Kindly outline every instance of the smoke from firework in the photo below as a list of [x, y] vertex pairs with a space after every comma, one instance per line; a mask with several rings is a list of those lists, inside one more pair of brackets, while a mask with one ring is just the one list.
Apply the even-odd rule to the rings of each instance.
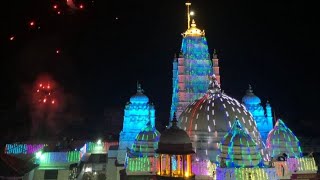
[[40, 75], [34, 83], [31, 89], [29, 105], [30, 105], [30, 112], [32, 123], [31, 134], [34, 136], [48, 136], [52, 134], [56, 134], [58, 132], [61, 119], [60, 116], [63, 111], [65, 103], [64, 101], [65, 99], [62, 89], [55, 80], [48, 75]]
[[60, 84], [49, 75], [47, 74], [42, 74], [33, 82], [31, 86], [28, 86], [23, 89], [27, 98], [21, 101], [27, 102], [28, 110], [30, 116], [31, 122], [31, 128], [29, 132], [32, 137], [40, 139], [44, 139], [54, 137], [60, 133], [72, 122], [78, 121], [80, 122], [82, 121], [81, 114], [81, 107], [79, 100], [72, 95], [65, 92]]

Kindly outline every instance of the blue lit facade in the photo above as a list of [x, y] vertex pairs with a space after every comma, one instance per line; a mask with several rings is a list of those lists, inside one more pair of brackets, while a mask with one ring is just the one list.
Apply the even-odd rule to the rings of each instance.
[[266, 103], [266, 112], [265, 110], [261, 104], [261, 102], [260, 98], [255, 95], [250, 85], [249, 84], [249, 88], [246, 92], [246, 94], [242, 99], [243, 104], [245, 105], [247, 109], [252, 115], [257, 124], [257, 127], [259, 131], [264, 142], [266, 142], [267, 136], [268, 138], [268, 134], [273, 128], [273, 124], [272, 109], [269, 103]]
[[148, 122], [150, 121], [152, 127], [155, 128], [155, 110], [153, 105], [149, 101], [148, 97], [144, 94], [140, 84], [138, 84], [137, 91], [135, 95], [130, 98], [130, 100], [125, 107], [124, 114], [123, 128], [120, 133], [118, 153], [117, 160], [119, 164], [124, 164], [127, 148], [131, 148], [135, 141], [136, 136], [146, 127]]
[[188, 30], [183, 34], [183, 38], [181, 47], [181, 51], [178, 57], [175, 58], [173, 64], [173, 89], [171, 111], [171, 120], [175, 111], [178, 118], [182, 112], [188, 104], [201, 97], [205, 94], [208, 88], [209, 82], [208, 77], [212, 75], [213, 71], [212, 62], [209, 55], [207, 41], [204, 35], [204, 32], [199, 30], [193, 22]]

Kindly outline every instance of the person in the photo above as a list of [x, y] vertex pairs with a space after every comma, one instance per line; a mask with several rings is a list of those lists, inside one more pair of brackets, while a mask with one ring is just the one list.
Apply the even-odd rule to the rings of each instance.
[[285, 159], [283, 155], [279, 155], [277, 158], [278, 161], [285, 161]]
[[269, 167], [274, 167], [274, 160], [272, 156], [271, 159], [269, 162]]
[[282, 174], [283, 177], [285, 173], [285, 169], [283, 165], [284, 164], [281, 164]]
[[282, 154], [284, 158], [284, 161], [288, 161], [287, 160], [288, 155], [285, 153]]

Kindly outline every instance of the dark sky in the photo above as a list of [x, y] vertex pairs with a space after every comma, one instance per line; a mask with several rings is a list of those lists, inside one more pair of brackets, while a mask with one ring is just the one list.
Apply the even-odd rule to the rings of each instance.
[[[55, 15], [50, 0], [33, 0], [25, 1], [11, 0], [2, 4], [0, 37], [1, 55], [1, 105], [3, 109], [14, 109], [21, 94], [21, 90], [24, 85], [33, 83], [40, 74], [48, 73], [63, 87], [64, 91], [80, 99], [82, 107], [95, 124], [100, 122], [94, 118], [102, 115], [104, 108], [113, 107], [122, 108], [136, 89], [136, 80], [140, 81], [145, 92], [155, 105], [158, 121], [167, 122], [171, 102], [172, 82], [172, 62], [174, 54], [180, 51], [181, 33], [186, 30], [186, 10], [183, 0], [165, 1], [136, 1], [96, 0], [92, 7], [88, 0], [83, 2], [86, 8], [80, 11], [67, 12], [63, 15]], [[316, 65], [319, 57], [315, 50], [320, 46], [316, 40], [317, 33], [315, 29], [317, 20], [316, 6], [303, 1], [233, 1], [193, 0], [192, 5], [198, 27], [205, 30], [211, 55], [215, 47], [219, 52], [222, 87], [227, 94], [240, 100], [245, 93], [249, 83], [253, 86], [255, 94], [259, 96], [264, 103], [269, 100], [277, 116], [283, 118], [289, 127], [299, 134], [313, 135], [318, 134], [315, 127], [320, 119], [317, 114], [319, 98], [319, 71]], [[40, 29], [30, 29], [27, 24], [31, 20], [35, 20]], [[16, 36], [15, 42], [7, 40], [11, 34]], [[60, 54], [55, 53], [56, 49], [61, 50]]]

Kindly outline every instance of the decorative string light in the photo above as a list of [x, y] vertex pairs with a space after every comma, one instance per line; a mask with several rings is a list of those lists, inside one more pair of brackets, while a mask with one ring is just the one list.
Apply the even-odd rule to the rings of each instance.
[[258, 146], [254, 140], [250, 136], [250, 135], [245, 132], [241, 125], [239, 120], [236, 120], [232, 126], [230, 130], [224, 137], [222, 140], [222, 144], [220, 147], [220, 167], [227, 167], [231, 168], [236, 167], [258, 167], [262, 166], [262, 157], [258, 150]]
[[276, 123], [273, 129], [269, 132], [267, 140], [267, 148], [271, 150], [271, 156], [273, 157], [277, 157], [278, 155], [282, 155], [283, 153], [287, 154], [288, 157], [292, 157], [297, 158], [302, 157], [302, 152], [300, 147], [300, 143], [298, 139], [292, 132], [284, 123], [280, 118]]

